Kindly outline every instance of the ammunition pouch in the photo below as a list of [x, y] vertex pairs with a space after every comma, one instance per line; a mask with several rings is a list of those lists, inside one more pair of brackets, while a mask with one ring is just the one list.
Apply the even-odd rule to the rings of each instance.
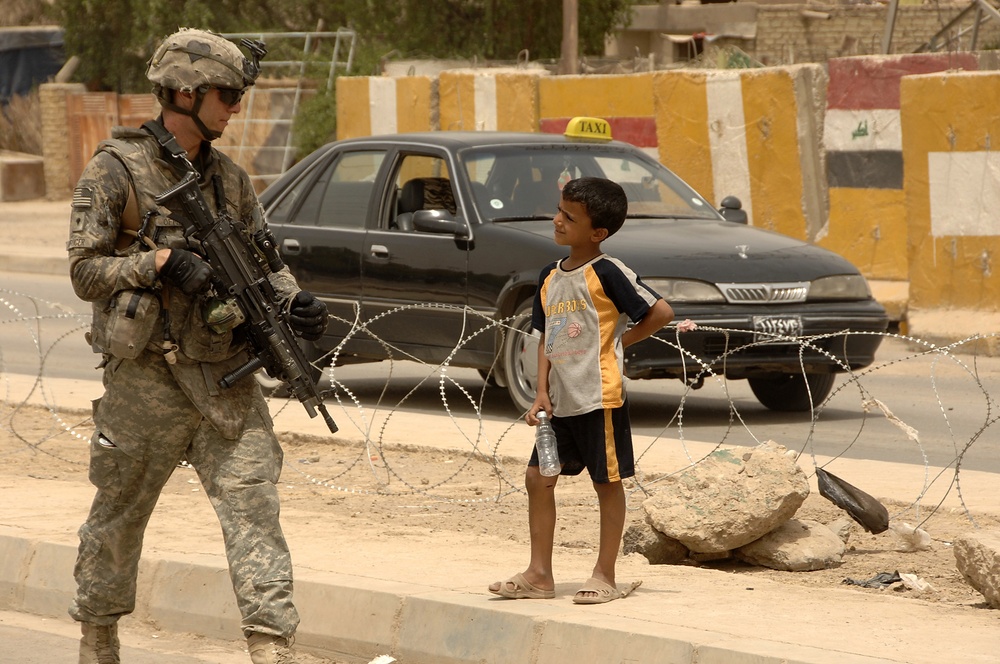
[[135, 359], [143, 352], [152, 337], [154, 329], [160, 319], [161, 306], [158, 293], [148, 290], [125, 290], [117, 293], [103, 307], [95, 303], [90, 341], [96, 351], [110, 354], [121, 359]]
[[224, 326], [216, 326], [222, 332], [217, 332], [206, 320], [206, 315], [216, 298], [201, 297], [193, 299], [186, 316], [181, 330], [177, 337], [181, 352], [189, 358], [199, 362], [217, 362], [230, 358], [238, 348], [233, 348], [234, 337], [233, 330]]
[[210, 330], [218, 334], [222, 334], [235, 328], [247, 319], [235, 298], [229, 298], [225, 300], [214, 297], [207, 300], [203, 307], [203, 317]]

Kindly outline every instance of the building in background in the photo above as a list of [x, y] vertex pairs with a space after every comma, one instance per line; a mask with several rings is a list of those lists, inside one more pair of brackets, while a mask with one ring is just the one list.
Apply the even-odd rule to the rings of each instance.
[[31, 26], [27, 27], [8, 27], [0, 28], [0, 106], [6, 106], [14, 96], [26, 95], [38, 85], [47, 81], [58, 73], [65, 61], [63, 34], [62, 28], [55, 26]]

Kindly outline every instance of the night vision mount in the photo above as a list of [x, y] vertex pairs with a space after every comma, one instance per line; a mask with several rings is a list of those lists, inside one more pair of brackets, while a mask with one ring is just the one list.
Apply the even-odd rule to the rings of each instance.
[[256, 81], [260, 73], [260, 61], [267, 55], [268, 51], [263, 41], [244, 38], [239, 43], [250, 52], [252, 59], [245, 62], [244, 67], [246, 76], [252, 81]]

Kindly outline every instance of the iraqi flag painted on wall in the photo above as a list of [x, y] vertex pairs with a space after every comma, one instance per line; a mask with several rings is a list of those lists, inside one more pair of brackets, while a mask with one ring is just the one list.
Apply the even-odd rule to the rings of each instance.
[[968, 53], [918, 54], [877, 57], [867, 56], [830, 59], [828, 63], [827, 111], [825, 117], [824, 140], [828, 186], [832, 188], [903, 189], [902, 133], [900, 119], [900, 79], [907, 75], [932, 73], [952, 69], [979, 70], [978, 56]]

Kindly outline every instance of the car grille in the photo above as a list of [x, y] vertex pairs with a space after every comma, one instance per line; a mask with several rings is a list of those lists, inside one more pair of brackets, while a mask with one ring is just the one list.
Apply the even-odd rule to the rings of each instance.
[[773, 284], [759, 283], [742, 283], [716, 284], [729, 303], [738, 304], [798, 303], [805, 302], [808, 294], [808, 282], [798, 282], [794, 283], [777, 283]]

